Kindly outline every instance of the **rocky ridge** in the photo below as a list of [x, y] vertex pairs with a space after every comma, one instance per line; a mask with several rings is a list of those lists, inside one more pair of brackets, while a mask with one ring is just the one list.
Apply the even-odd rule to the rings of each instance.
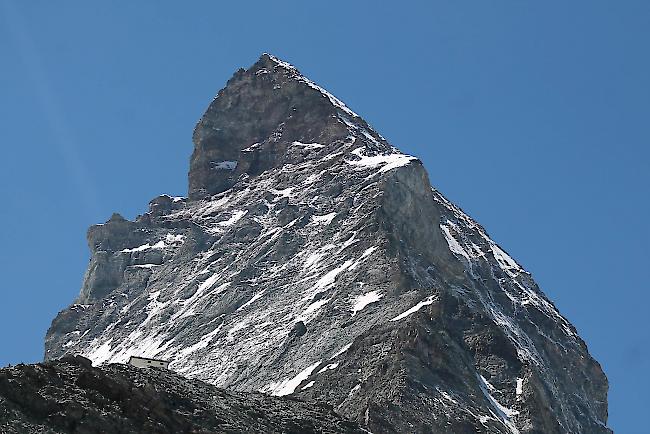
[[126, 361], [131, 354], [168, 359], [175, 372], [233, 390], [265, 392], [327, 402], [341, 414], [376, 432], [607, 433], [607, 380], [573, 327], [550, 302], [527, 272], [488, 236], [484, 229], [432, 187], [421, 161], [394, 148], [355, 113], [288, 64], [266, 53], [250, 69], [238, 71], [218, 94], [194, 129], [188, 198], [161, 196], [151, 201], [149, 211], [131, 222], [115, 214], [107, 223], [89, 228], [88, 237], [92, 257], [78, 300], [55, 318], [46, 338], [46, 359], [80, 353], [97, 363]]
[[162, 369], [151, 368], [140, 369], [125, 365], [107, 365], [100, 368], [92, 367], [90, 360], [79, 357], [71, 357], [35, 365], [22, 365], [0, 369], [0, 431], [5, 434], [44, 433], [48, 434], [71, 433], [79, 434], [148, 433], [230, 433], [253, 432], [276, 433], [365, 433], [357, 424], [343, 419], [326, 406], [307, 403], [291, 398], [278, 398], [256, 393], [246, 394], [223, 390], [196, 380], [190, 380]]

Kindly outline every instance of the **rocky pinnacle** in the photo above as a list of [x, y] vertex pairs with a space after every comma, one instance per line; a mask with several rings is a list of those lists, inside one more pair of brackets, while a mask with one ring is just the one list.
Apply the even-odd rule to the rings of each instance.
[[92, 257], [78, 299], [55, 318], [45, 340], [46, 360], [79, 353], [97, 364], [127, 361], [131, 355], [167, 359], [175, 373], [236, 391], [256, 391], [328, 404], [339, 414], [374, 432], [491, 433], [607, 433], [607, 379], [576, 331], [538, 287], [532, 278], [481, 226], [432, 187], [421, 161], [394, 148], [358, 115], [287, 63], [265, 53], [251, 68], [238, 70], [214, 99], [194, 129], [188, 198], [161, 196], [150, 202], [148, 211], [131, 222], [117, 215], [87, 231]]

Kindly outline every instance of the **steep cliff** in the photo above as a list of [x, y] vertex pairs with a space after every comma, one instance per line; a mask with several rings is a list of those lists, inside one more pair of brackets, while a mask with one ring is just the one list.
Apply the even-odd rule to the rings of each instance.
[[340, 413], [375, 432], [607, 433], [607, 379], [574, 329], [537, 286], [529, 274], [487, 235], [485, 230], [432, 187], [421, 161], [398, 151], [339, 100], [300, 74], [294, 67], [265, 53], [250, 69], [238, 71], [214, 99], [194, 130], [188, 198], [158, 197], [150, 203], [149, 211], [132, 222], [115, 215], [105, 224], [91, 227], [88, 236], [92, 257], [79, 298], [55, 318], [46, 338], [46, 359], [80, 353], [97, 363], [126, 361], [131, 354], [168, 359], [175, 372], [233, 390], [258, 391], [327, 402]]

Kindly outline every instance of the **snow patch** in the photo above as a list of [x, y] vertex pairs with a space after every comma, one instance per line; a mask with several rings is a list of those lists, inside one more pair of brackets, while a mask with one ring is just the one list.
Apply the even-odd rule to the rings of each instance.
[[377, 291], [372, 291], [365, 294], [356, 297], [353, 304], [352, 309], [352, 316], [355, 316], [357, 312], [361, 311], [368, 305], [377, 302], [384, 296]]
[[393, 169], [407, 165], [411, 161], [417, 159], [415, 157], [400, 153], [387, 154], [383, 154], [372, 156], [363, 155], [364, 147], [359, 147], [351, 152], [359, 158], [359, 160], [346, 160], [346, 163], [363, 168], [370, 168], [380, 166], [382, 166], [378, 173], [386, 172]]
[[237, 161], [220, 161], [222, 162], [215, 163], [213, 166], [214, 169], [219, 170], [233, 170], [237, 167], [238, 163]]
[[247, 318], [243, 320], [238, 322], [232, 326], [232, 327], [228, 332], [226, 337], [226, 341], [230, 342], [234, 342], [235, 340], [235, 336], [239, 331], [244, 329], [250, 326], [251, 320]]
[[316, 315], [312, 315], [319, 310], [323, 306], [331, 300], [328, 298], [326, 299], [322, 299], [314, 302], [309, 305], [297, 318], [298, 321], [302, 321], [306, 324], [310, 322]]
[[308, 382], [305, 386], [303, 386], [301, 390], [305, 390], [312, 387], [315, 383], [314, 381], [312, 381]]
[[519, 431], [511, 420], [514, 416], [519, 414], [517, 410], [510, 409], [502, 405], [491, 395], [490, 391], [494, 391], [496, 390], [482, 375], [478, 374], [479, 381], [479, 385], [483, 393], [494, 409], [505, 426], [508, 427], [513, 434], [519, 434]]
[[162, 249], [166, 247], [166, 245], [164, 241], [159, 241], [159, 242], [153, 245], [152, 245], [148, 243], [135, 248], [121, 250], [122, 253], [128, 253], [145, 251], [151, 249]]
[[521, 395], [523, 392], [523, 378], [517, 378], [516, 381], [516, 395]]
[[254, 144], [246, 148], [241, 150], [240, 152], [250, 152], [254, 150], [260, 146], [260, 143], [254, 143]]
[[311, 217], [311, 223], [309, 224], [318, 225], [329, 225], [336, 216], [336, 212], [333, 212], [328, 214], [317, 216], [315, 215]]
[[327, 370], [331, 370], [336, 369], [339, 365], [338, 361], [337, 363], [332, 363], [327, 365], [318, 371], [317, 374], [320, 374], [327, 371]]
[[217, 273], [211, 276], [203, 282], [202, 282], [198, 288], [197, 293], [202, 293], [211, 288], [218, 280], [221, 276], [222, 275]]
[[246, 210], [237, 210], [232, 213], [231, 217], [227, 220], [219, 222], [216, 224], [222, 227], [226, 227], [230, 226], [234, 224], [249, 212]]
[[309, 269], [315, 267], [326, 254], [324, 250], [322, 249], [316, 252], [312, 252], [306, 259], [304, 264], [303, 265], [303, 269]]
[[409, 316], [410, 315], [418, 311], [423, 307], [431, 304], [436, 300], [434, 296], [431, 296], [426, 299], [420, 302], [416, 305], [410, 309], [406, 311], [392, 319], [390, 320], [393, 321], [397, 321]]
[[349, 349], [352, 345], [352, 343], [349, 343], [343, 347], [338, 351], [331, 357], [330, 356], [330, 360], [335, 358], [349, 350]]
[[293, 378], [284, 380], [279, 382], [271, 383], [263, 388], [261, 391], [276, 396], [285, 396], [294, 393], [295, 389], [305, 380], [309, 377], [316, 367], [322, 362], [320, 360], [304, 369]]
[[451, 397], [451, 395], [444, 391], [439, 389], [437, 389], [440, 394], [447, 400], [455, 404], [458, 404], [458, 401]]
[[294, 189], [293, 187], [290, 187], [282, 190], [270, 189], [269, 191], [276, 196], [273, 200], [274, 203], [284, 197], [289, 198], [291, 197], [291, 194]]
[[152, 249], [163, 249], [167, 247], [172, 245], [177, 244], [184, 242], [185, 236], [183, 235], [175, 235], [168, 233], [165, 237], [165, 239], [158, 242], [152, 245], [149, 243], [133, 248], [129, 248], [121, 250], [122, 253], [127, 253], [140, 252]]
[[360, 259], [363, 259], [371, 255], [377, 248], [376, 246], [373, 246], [369, 248], [365, 249]]
[[99, 341], [96, 337], [90, 344], [91, 350], [87, 353], [85, 355], [88, 359], [92, 360], [93, 364], [96, 366], [105, 362], [109, 360], [112, 354], [111, 347], [112, 338], [102, 344], [98, 346], [95, 344]]
[[353, 261], [348, 260], [338, 267], [328, 272], [324, 275], [316, 282], [315, 287], [320, 290], [324, 289], [334, 283], [335, 280], [338, 275], [352, 265]]
[[448, 245], [450, 249], [454, 254], [462, 256], [469, 262], [471, 263], [469, 255], [452, 235], [448, 226], [441, 223], [440, 227], [444, 235]]
[[201, 337], [198, 342], [190, 346], [179, 351], [177, 359], [183, 359], [187, 356], [197, 351], [206, 348], [210, 344], [213, 339], [220, 331], [223, 325], [224, 324], [220, 324], [216, 329], [209, 333]]
[[516, 276], [520, 272], [522, 271], [521, 267], [503, 250], [495, 243], [491, 240], [488, 239], [491, 248], [494, 256], [496, 260], [499, 265], [506, 273], [512, 277]]
[[367, 249], [366, 249], [359, 259], [352, 264], [349, 268], [351, 269], [349, 270], [354, 270], [359, 265], [376, 250], [377, 250], [377, 246], [373, 246]]
[[238, 312], [244, 309], [256, 301], [260, 298], [265, 294], [265, 290], [263, 290], [253, 295], [251, 299], [241, 306], [236, 310]]
[[351, 245], [356, 243], [360, 241], [360, 240], [355, 238], [356, 236], [356, 231], [349, 239], [345, 241], [338, 251], [337, 253], [339, 253]]
[[292, 144], [295, 146], [299, 146], [308, 149], [321, 149], [325, 147], [325, 145], [317, 143], [303, 143], [298, 141], [294, 141]]
[[170, 233], [168, 233], [165, 238], [165, 243], [170, 244], [176, 244], [183, 243], [186, 236], [182, 235], [174, 235]]

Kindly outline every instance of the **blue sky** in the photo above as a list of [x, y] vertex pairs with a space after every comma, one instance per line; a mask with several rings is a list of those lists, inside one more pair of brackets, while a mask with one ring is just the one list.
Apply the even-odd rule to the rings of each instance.
[[400, 149], [423, 159], [433, 184], [487, 228], [492, 237], [529, 270], [566, 317], [573, 322], [610, 379], [610, 426], [622, 433], [647, 433], [644, 419], [648, 406], [650, 343], [648, 277], [650, 154], [650, 1], [449, 2], [396, 2], [286, 2], [140, 1], [116, 6], [114, 2], [27, 2], [0, 0], [0, 201], [0, 270], [0, 365], [41, 360], [43, 336], [53, 316], [76, 297], [89, 256], [84, 235], [89, 225], [107, 220], [115, 210], [130, 218], [145, 211], [148, 200], [162, 193], [185, 195], [192, 128], [214, 95], [237, 68], [250, 65], [266, 50], [296, 65], [305, 74], [342, 99]]

